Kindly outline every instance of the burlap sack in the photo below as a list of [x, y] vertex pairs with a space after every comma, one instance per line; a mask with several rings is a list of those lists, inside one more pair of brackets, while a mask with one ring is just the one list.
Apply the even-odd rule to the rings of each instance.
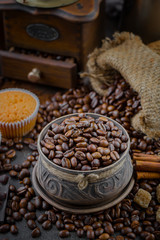
[[107, 89], [103, 89], [103, 84], [108, 85], [114, 80], [113, 75], [115, 71], [118, 71], [131, 86], [134, 90], [138, 92], [141, 98], [142, 110], [133, 117], [132, 122], [133, 127], [137, 130], [141, 131], [150, 137], [156, 138], [160, 138], [160, 56], [156, 53], [160, 53], [160, 45], [157, 41], [157, 44], [151, 44], [149, 47], [145, 46], [140, 38], [131, 33], [124, 32], [120, 34], [115, 32], [113, 41], [108, 38], [104, 40], [101, 49], [95, 49], [91, 55], [90, 53], [89, 59], [87, 65], [88, 69], [88, 73], [82, 76], [89, 76], [93, 89], [101, 95], [105, 95], [107, 93]]

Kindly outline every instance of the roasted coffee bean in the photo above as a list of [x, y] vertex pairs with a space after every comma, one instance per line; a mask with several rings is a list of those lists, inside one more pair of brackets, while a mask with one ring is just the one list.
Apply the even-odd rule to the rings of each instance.
[[105, 240], [109, 239], [109, 234], [107, 233], [102, 233], [99, 237], [100, 240]]
[[29, 177], [25, 177], [27, 178], [24, 178], [22, 182], [23, 182], [24, 185], [30, 185], [31, 183], [31, 181]]
[[25, 194], [27, 190], [27, 186], [23, 186], [25, 187], [21, 187], [17, 189], [17, 195], [21, 195]]
[[22, 168], [29, 168], [31, 164], [31, 162], [27, 160], [25, 160], [22, 164]]
[[12, 197], [13, 202], [14, 201], [15, 201], [19, 202], [20, 200], [19, 196], [15, 195]]
[[81, 161], [85, 159], [86, 155], [81, 151], [77, 151], [75, 154], [75, 157]]
[[64, 214], [63, 219], [64, 223], [67, 224], [65, 223], [73, 224], [73, 220], [67, 217], [71, 217], [68, 215], [66, 214], [68, 213]]
[[5, 213], [7, 214], [5, 215], [11, 216], [12, 214], [12, 209], [10, 208], [6, 208]]
[[10, 191], [15, 192], [16, 192], [16, 187], [14, 185], [10, 185], [9, 188]]
[[15, 148], [18, 150], [22, 150], [24, 146], [22, 145], [24, 144], [18, 143], [15, 145]]
[[9, 231], [10, 229], [10, 225], [8, 224], [4, 224], [0, 226], [0, 233], [5, 233]]
[[40, 209], [42, 205], [42, 198], [40, 196], [36, 196], [34, 200], [34, 204], [36, 208], [36, 209]]
[[11, 225], [15, 223], [15, 221], [13, 217], [9, 216], [6, 217], [6, 222]]
[[155, 229], [151, 226], [146, 226], [144, 230], [148, 232], [149, 232], [153, 233]]
[[132, 215], [131, 218], [131, 222], [135, 221], [139, 221], [139, 216], [137, 215]]
[[92, 153], [96, 151], [97, 149], [96, 145], [92, 144], [90, 144], [90, 146], [89, 144], [87, 148], [90, 153]]
[[48, 220], [52, 221], [50, 222], [54, 224], [56, 221], [56, 215], [53, 210], [49, 210], [48, 213]]
[[13, 166], [13, 170], [17, 171], [15, 172], [20, 172], [22, 168], [22, 166], [18, 164], [14, 164]]
[[148, 234], [150, 235], [146, 236], [145, 240], [155, 240], [155, 235], [153, 234]]
[[12, 165], [10, 164], [5, 163], [3, 166], [3, 170], [6, 171], [10, 171], [12, 169]]
[[28, 202], [27, 207], [28, 211], [31, 212], [35, 211], [35, 207], [34, 203], [30, 202]]
[[28, 202], [26, 198], [25, 198], [21, 199], [21, 200], [19, 204], [20, 208], [27, 208], [27, 206]]
[[133, 231], [136, 235], [141, 233], [142, 231], [142, 227], [140, 226], [138, 226], [134, 228]]
[[92, 225], [93, 229], [96, 229], [101, 227], [102, 226], [101, 222], [94, 222]]
[[89, 225], [85, 225], [83, 228], [84, 231], [93, 230], [93, 227]]
[[30, 219], [27, 221], [27, 223], [28, 227], [32, 230], [36, 228], [37, 226], [35, 221]]
[[150, 235], [150, 233], [145, 231], [142, 231], [140, 234], [141, 238], [144, 239], [149, 235]]
[[129, 204], [125, 203], [122, 205], [122, 209], [128, 212], [131, 212], [132, 210], [131, 206]]
[[115, 240], [130, 240], [128, 239], [125, 237], [125, 238], [121, 235], [117, 235], [115, 238]]
[[118, 232], [121, 230], [123, 230], [121, 229], [125, 226], [124, 225], [123, 223], [117, 223], [115, 224], [114, 225], [114, 229], [117, 233]]
[[47, 220], [46, 221], [42, 223], [42, 225], [43, 229], [47, 230], [51, 229], [52, 226], [51, 221]]
[[32, 232], [31, 234], [32, 238], [36, 238], [40, 236], [41, 234], [40, 230], [37, 226]]
[[7, 158], [6, 157], [3, 161], [3, 165], [7, 164], [11, 164], [11, 159]]
[[[113, 225], [106, 225], [104, 228], [106, 233], [108, 233], [110, 235], [114, 234], [114, 230], [112, 226]], [[121, 229], [120, 227], [118, 231]]]
[[29, 155], [27, 158], [27, 160], [31, 162], [35, 160], [34, 156], [33, 155]]
[[84, 224], [82, 220], [75, 220], [74, 223], [77, 228], [83, 228]]
[[64, 224], [62, 220], [60, 219], [56, 221], [56, 226], [58, 230], [60, 230], [64, 228]]
[[126, 226], [130, 226], [131, 222], [129, 218], [125, 217], [127, 218], [124, 218], [124, 225]]
[[4, 153], [8, 151], [8, 147], [3, 145], [1, 146], [0, 147], [0, 153]]
[[126, 143], [122, 143], [120, 146], [121, 153], [122, 152], [124, 152], [127, 148], [127, 144]]
[[154, 234], [155, 234], [155, 238], [156, 240], [160, 239], [160, 231], [155, 231]]
[[26, 213], [24, 216], [25, 219], [27, 220], [32, 219], [30, 220], [35, 220], [36, 218], [36, 213], [34, 212], [28, 212], [30, 213]]
[[59, 237], [64, 238], [70, 237], [69, 236], [70, 234], [68, 230], [61, 230], [59, 233]]
[[10, 228], [10, 232], [13, 234], [17, 234], [18, 232], [18, 227], [17, 229], [16, 225], [11, 225]]
[[72, 168], [75, 168], [77, 165], [77, 159], [74, 157], [72, 157], [70, 161], [71, 163]]
[[91, 167], [88, 165], [83, 165], [81, 169], [83, 171], [87, 171], [91, 170]]
[[71, 163], [69, 159], [67, 158], [63, 158], [62, 161], [62, 167], [69, 168], [71, 168]]
[[142, 182], [140, 185], [140, 187], [147, 191], [151, 193], [152, 191], [152, 187], [148, 184], [146, 182]]
[[77, 235], [80, 239], [81, 238], [84, 236], [84, 230], [82, 228], [78, 228], [77, 231]]
[[41, 223], [45, 222], [48, 218], [48, 215], [46, 214], [41, 214], [37, 219], [38, 222]]
[[42, 209], [47, 210], [51, 207], [50, 206], [47, 202], [43, 200], [42, 203]]
[[98, 236], [100, 236], [104, 231], [104, 229], [102, 228], [97, 228], [95, 231], [95, 235]]
[[143, 221], [142, 225], [143, 224], [145, 226], [151, 226], [153, 224], [149, 221]]
[[5, 153], [7, 159], [8, 158], [14, 158], [16, 155], [16, 151], [13, 149], [10, 150]]
[[12, 201], [12, 210], [16, 212], [19, 210], [19, 203], [16, 201]]
[[61, 220], [63, 216], [60, 212], [59, 214], [57, 210], [56, 216], [58, 220]]
[[36, 151], [37, 149], [37, 144], [35, 143], [30, 143], [28, 146], [31, 150]]
[[21, 180], [26, 177], [29, 177], [30, 175], [30, 173], [28, 169], [24, 168], [20, 171], [18, 178], [19, 176], [20, 181]]
[[32, 198], [35, 194], [35, 192], [33, 188], [32, 187], [28, 187], [28, 194], [29, 192]]
[[23, 220], [22, 219], [22, 215], [18, 212], [13, 212], [12, 217], [13, 215], [14, 220], [19, 221]]
[[24, 208], [20, 208], [19, 211], [19, 212], [23, 217], [27, 212], [28, 211]]
[[95, 234], [93, 230], [91, 229], [89, 230], [87, 230], [87, 238], [90, 239], [95, 239]]
[[14, 170], [10, 170], [12, 171], [9, 171], [10, 176], [12, 177], [16, 177], [17, 176], [17, 172]]
[[131, 227], [133, 229], [139, 226], [140, 225], [139, 221], [134, 220], [133, 222], [132, 220]]
[[76, 225], [67, 223], [64, 225], [65, 229], [67, 229], [69, 231], [74, 231], [75, 227], [75, 226]]

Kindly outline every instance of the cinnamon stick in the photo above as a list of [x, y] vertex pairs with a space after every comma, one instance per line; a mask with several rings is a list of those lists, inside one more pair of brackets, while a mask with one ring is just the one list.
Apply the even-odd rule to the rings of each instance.
[[160, 158], [160, 155], [152, 154], [141, 153], [143, 152], [139, 153], [141, 152], [134, 152], [136, 153], [132, 153], [137, 156], [142, 156], [146, 157], [149, 156], [153, 156], [157, 158]]
[[158, 162], [141, 161], [139, 161], [138, 159], [136, 162], [136, 169], [137, 171], [148, 172], [159, 172], [160, 174], [160, 163]]
[[160, 179], [160, 173], [156, 172], [139, 172], [138, 170], [137, 175], [137, 179]]
[[158, 155], [152, 155], [140, 153], [134, 153], [133, 156], [133, 160], [137, 161], [138, 160], [142, 161], [155, 162], [160, 162], [160, 156]]

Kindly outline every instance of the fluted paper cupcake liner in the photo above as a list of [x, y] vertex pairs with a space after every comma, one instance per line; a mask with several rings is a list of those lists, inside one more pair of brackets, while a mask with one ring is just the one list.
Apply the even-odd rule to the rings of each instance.
[[0, 121], [0, 129], [3, 137], [10, 138], [21, 137], [25, 135], [31, 131], [35, 125], [38, 111], [40, 103], [39, 104], [39, 100], [37, 96], [31, 92], [27, 90], [23, 89], [15, 88], [8, 88], [10, 89], [1, 90], [0, 93], [5, 92], [10, 92], [17, 91], [26, 93], [33, 97], [36, 101], [36, 106], [34, 111], [31, 115], [24, 119], [16, 122], [4, 122]]

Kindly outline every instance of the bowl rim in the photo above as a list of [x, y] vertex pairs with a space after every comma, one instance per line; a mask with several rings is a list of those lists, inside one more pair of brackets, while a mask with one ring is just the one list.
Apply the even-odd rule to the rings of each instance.
[[71, 114], [68, 114], [60, 117], [53, 120], [44, 127], [41, 131], [38, 137], [37, 144], [37, 148], [39, 153], [39, 157], [41, 157], [42, 156], [50, 165], [59, 170], [62, 171], [69, 173], [76, 174], [81, 174], [88, 175], [86, 174], [96, 173], [104, 171], [107, 171], [118, 165], [123, 160], [127, 153], [129, 154], [130, 146], [130, 139], [129, 135], [124, 127], [116, 121], [106, 116], [100, 114], [94, 113], [83, 113], [90, 116], [94, 116], [93, 115], [98, 118], [99, 117], [104, 117], [113, 122], [116, 126], [120, 127], [127, 137], [128, 139], [128, 145], [126, 150], [124, 151], [119, 160], [114, 163], [109, 165], [109, 166], [98, 168], [100, 169], [92, 170], [83, 171], [81, 170], [77, 170], [65, 168], [54, 163], [45, 156], [41, 149], [41, 147], [40, 142], [46, 133], [50, 126], [54, 123], [56, 123], [56, 121], [61, 120], [63, 121], [66, 118], [74, 116], [77, 116], [82, 113], [75, 113]]

